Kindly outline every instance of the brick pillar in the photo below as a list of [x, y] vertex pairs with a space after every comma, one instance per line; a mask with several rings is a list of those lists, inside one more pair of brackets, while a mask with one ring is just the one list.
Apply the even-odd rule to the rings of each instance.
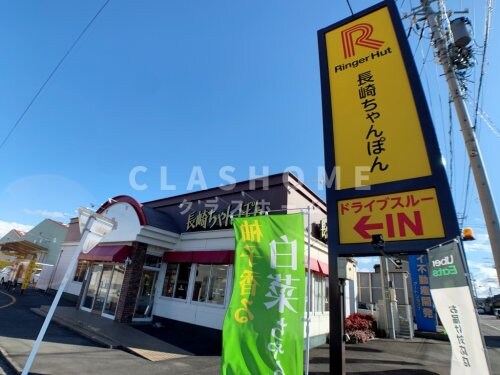
[[135, 306], [138, 293], [146, 255], [147, 248], [147, 244], [134, 242], [132, 246], [131, 263], [126, 268], [123, 283], [115, 317], [115, 320], [122, 323], [131, 323], [134, 312]]

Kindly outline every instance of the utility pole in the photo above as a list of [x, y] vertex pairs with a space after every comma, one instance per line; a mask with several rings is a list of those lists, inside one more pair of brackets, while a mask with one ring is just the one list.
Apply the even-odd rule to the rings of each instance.
[[[495, 204], [474, 129], [472, 127], [470, 117], [465, 103], [464, 92], [458, 81], [451, 59], [449, 51], [449, 46], [453, 41], [448, 17], [444, 7], [444, 0], [421, 0], [422, 7], [432, 32], [432, 39], [439, 62], [442, 66], [455, 107], [466, 147], [478, 192], [479, 198], [483, 212], [491, 246], [498, 279], [500, 282], [500, 228]], [[438, 10], [434, 11], [430, 5], [434, 2], [438, 4]], [[445, 24], [445, 30], [443, 31], [442, 27], [443, 21]]]

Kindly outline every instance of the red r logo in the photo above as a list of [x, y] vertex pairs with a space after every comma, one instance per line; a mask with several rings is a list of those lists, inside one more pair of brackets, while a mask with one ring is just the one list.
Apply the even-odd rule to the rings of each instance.
[[354, 45], [361, 46], [378, 50], [382, 46], [384, 42], [379, 40], [369, 38], [373, 32], [373, 26], [369, 24], [365, 23], [360, 23], [342, 31], [341, 33], [344, 55], [345, 58], [349, 58], [355, 55]]

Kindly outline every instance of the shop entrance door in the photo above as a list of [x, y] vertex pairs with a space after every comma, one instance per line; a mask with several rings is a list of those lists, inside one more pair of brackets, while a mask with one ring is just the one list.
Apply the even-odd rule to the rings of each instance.
[[89, 280], [87, 283], [86, 290], [81, 304], [81, 308], [94, 314], [104, 316], [110, 318], [114, 318], [123, 282], [125, 268], [123, 265], [103, 264], [94, 264], [91, 270]]
[[143, 270], [137, 299], [133, 319], [136, 320], [151, 320], [152, 316], [152, 312], [154, 300], [156, 279], [157, 280], [158, 271], [154, 270]]
[[85, 294], [82, 300], [81, 308], [88, 311], [91, 311], [93, 307], [96, 293], [98, 288], [101, 276], [103, 265], [101, 264], [94, 264], [90, 271], [90, 276], [87, 285], [86, 289]]
[[92, 308], [92, 312], [97, 315], [101, 315], [102, 313], [104, 304], [111, 284], [111, 279], [113, 271], [113, 265], [103, 265], [101, 273], [101, 277], [98, 286], [96, 295], [94, 300], [94, 304]]
[[119, 300], [124, 277], [125, 269], [125, 265], [115, 265], [112, 276], [109, 290], [105, 301], [103, 310], [102, 315], [110, 318], [114, 318], [118, 304]]

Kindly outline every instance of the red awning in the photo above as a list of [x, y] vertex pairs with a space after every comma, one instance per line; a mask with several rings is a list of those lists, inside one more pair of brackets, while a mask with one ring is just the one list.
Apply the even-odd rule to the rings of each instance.
[[[172, 251], [164, 253], [163, 261], [169, 263], [187, 263], [210, 264], [234, 264], [234, 250], [211, 250], [209, 251]], [[311, 271], [321, 273], [328, 276], [328, 264], [311, 257]], [[307, 270], [307, 262], [305, 267]]]
[[[319, 263], [318, 265], [318, 260], [312, 257], [311, 257], [310, 261], [311, 271], [318, 272], [320, 272]], [[308, 266], [307, 261], [307, 256], [305, 259], [305, 267], [307, 270]]]
[[193, 263], [210, 264], [230, 264], [234, 263], [234, 251], [230, 250], [220, 250], [216, 251], [201, 251], [193, 252]]
[[164, 253], [163, 260], [168, 263], [192, 263], [193, 261], [193, 252], [191, 251], [183, 251], [181, 252], [168, 252]]
[[326, 263], [319, 260], [318, 259], [319, 268], [320, 268], [319, 272], [327, 276], [329, 275], [329, 265]]
[[131, 246], [125, 245], [117, 245], [115, 246], [97, 246], [93, 248], [90, 252], [85, 254], [83, 253], [79, 255], [79, 260], [84, 260], [104, 262], [111, 262], [124, 263], [126, 258], [130, 255], [132, 250]]
[[234, 264], [234, 250], [212, 250], [210, 251], [190, 251], [166, 252], [164, 255], [163, 260], [168, 263], [188, 263], [211, 264]]

